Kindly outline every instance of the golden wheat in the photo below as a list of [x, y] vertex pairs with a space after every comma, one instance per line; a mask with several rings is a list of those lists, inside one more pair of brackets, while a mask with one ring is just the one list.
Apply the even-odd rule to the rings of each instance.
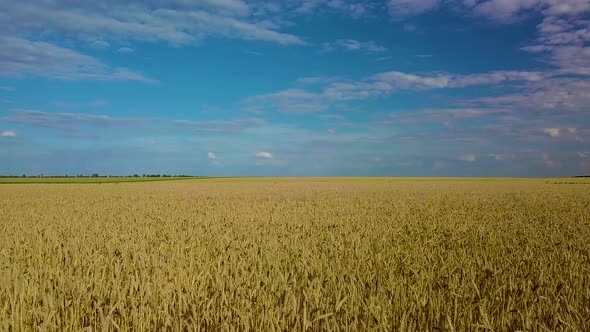
[[49, 184], [0, 185], [0, 330], [121, 330], [294, 331], [314, 330], [441, 331], [590, 330], [590, 185], [558, 185], [542, 180], [469, 180], [369, 178], [311, 178], [291, 179], [269, 178], [196, 180], [150, 183], [53, 185]]

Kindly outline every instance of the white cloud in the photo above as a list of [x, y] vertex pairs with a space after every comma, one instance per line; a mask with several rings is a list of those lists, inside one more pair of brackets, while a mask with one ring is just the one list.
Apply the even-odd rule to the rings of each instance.
[[542, 154], [541, 152], [542, 162], [546, 167], [553, 168], [559, 166], [559, 163], [553, 160], [550, 154], [545, 152], [543, 152]]
[[392, 123], [411, 124], [432, 123], [451, 124], [456, 121], [463, 120], [472, 120], [488, 118], [500, 118], [508, 116], [509, 112], [501, 109], [482, 109], [468, 108], [446, 109], [440, 108], [442, 109], [430, 109], [414, 110], [410, 112], [400, 112], [389, 114], [389, 120], [384, 120], [384, 124]]
[[498, 84], [509, 81], [528, 81], [535, 82], [541, 80], [548, 75], [540, 72], [520, 71], [493, 71], [485, 73], [462, 75], [439, 74], [428, 76], [423, 76], [395, 71], [378, 73], [371, 78], [375, 81], [384, 84], [390, 84], [392, 89], [420, 89], [453, 88], [461, 88], [480, 85], [487, 85]]
[[537, 26], [538, 37], [535, 43], [521, 48], [525, 51], [539, 53], [548, 53], [550, 57], [550, 63], [557, 67], [562, 73], [584, 75], [590, 75], [590, 27], [590, 21], [587, 16], [590, 12], [590, 1], [585, 0], [449, 0], [389, 0], [389, 6], [390, 12], [393, 17], [416, 15], [435, 9], [440, 5], [447, 5], [454, 8], [461, 8], [468, 12], [502, 23], [512, 23], [524, 17], [537, 15], [543, 18], [542, 23]]
[[77, 102], [70, 102], [58, 101], [54, 103], [55, 106], [61, 109], [66, 109], [70, 110], [79, 109], [83, 107], [87, 107], [98, 108], [103, 107], [109, 104], [108, 100], [99, 99], [88, 102], [81, 103]]
[[11, 110], [9, 116], [0, 118], [0, 120], [10, 123], [14, 123], [58, 130], [66, 132], [74, 132], [78, 131], [83, 127], [100, 127], [104, 128], [128, 124], [137, 124], [141, 120], [128, 118], [115, 118], [105, 115], [70, 113], [51, 113], [34, 110]]
[[389, 10], [391, 15], [396, 17], [403, 16], [416, 15], [431, 10], [435, 8], [439, 5], [439, 0], [390, 0], [388, 3]]
[[457, 4], [462, 5], [464, 9], [468, 9], [479, 15], [498, 21], [512, 22], [528, 11], [533, 11], [541, 13], [545, 16], [562, 16], [566, 15], [573, 16], [582, 14], [590, 10], [590, 3], [586, 0], [445, 0], [389, 0], [388, 5], [391, 15], [395, 17], [417, 15], [436, 9], [440, 6], [447, 5], [456, 7]]
[[379, 45], [373, 41], [368, 41], [364, 42], [351, 39], [340, 39], [330, 43], [323, 43], [323, 51], [332, 51], [337, 49], [341, 49], [349, 51], [362, 51], [372, 53], [384, 52], [388, 50], [386, 47]]
[[263, 151], [264, 152], [258, 152], [256, 153], [256, 157], [262, 159], [272, 159], [273, 157], [271, 153]]
[[331, 128], [327, 130], [328, 133], [333, 135], [334, 134], [337, 132], [336, 129]]
[[9, 131], [4, 131], [0, 132], [0, 137], [15, 137], [17, 136], [15, 131], [7, 130]]
[[458, 158], [459, 160], [471, 163], [476, 162], [477, 160], [476, 156], [473, 154], [466, 154], [464, 155], [463, 155]]
[[527, 82], [536, 82], [542, 80], [549, 75], [541, 72], [521, 71], [494, 71], [481, 74], [459, 75], [451, 76], [450, 83], [450, 87], [466, 87], [480, 85], [501, 84], [499, 83], [516, 81]]
[[251, 17], [248, 4], [244, 1], [232, 0], [217, 1], [213, 0], [189, 1], [182, 0], [170, 1], [151, 0], [145, 1], [134, 0], [122, 1], [109, 0], [100, 2], [73, 2], [24, 0], [16, 2], [0, 2], [0, 12], [7, 14], [0, 16], [0, 30], [14, 35], [56, 33], [61, 35], [77, 37], [83, 39], [94, 39], [97, 35], [106, 40], [136, 40], [152, 42], [166, 42], [177, 45], [195, 43], [207, 36], [267, 41], [285, 45], [305, 44], [299, 37], [276, 31], [277, 26], [266, 21], [258, 21]]
[[546, 134], [552, 137], [559, 137], [560, 135], [560, 129], [558, 128], [544, 128], [543, 131]]
[[531, 10], [542, 13], [545, 17], [566, 16], [572, 16], [584, 14], [590, 10], [590, 3], [586, 0], [488, 0], [477, 3], [474, 1], [465, 2], [467, 6], [472, 8], [476, 13], [500, 21], [513, 21], [528, 10]]
[[9, 86], [0, 86], [0, 91], [2, 91], [11, 92], [17, 90], [13, 87]]
[[250, 128], [260, 127], [266, 125], [266, 121], [259, 118], [239, 118], [241, 119], [223, 120], [205, 120], [201, 121], [185, 120], [175, 120], [171, 121], [171, 124], [176, 127], [191, 132], [199, 134], [203, 133], [212, 134], [234, 134], [242, 132], [247, 129]]
[[223, 17], [203, 12], [182, 12], [170, 10], [165, 10], [164, 12], [164, 19], [168, 22], [177, 22], [184, 29], [192, 30], [193, 34], [198, 36], [206, 33], [215, 36], [219, 36], [229, 38], [236, 38], [246, 40], [257, 40], [277, 43], [283, 45], [302, 45], [306, 44], [303, 40], [294, 35], [281, 33], [271, 29], [261, 24], [247, 22], [231, 17]]
[[444, 88], [449, 86], [450, 79], [451, 79], [449, 75], [422, 76], [395, 71], [391, 71], [389, 72], [383, 72], [372, 76], [372, 80], [388, 86], [389, 90], [398, 89], [423, 89]]
[[528, 82], [521, 91], [516, 93], [498, 96], [475, 99], [474, 102], [479, 105], [484, 105], [492, 107], [503, 107], [515, 109], [538, 110], [572, 111], [576, 111], [587, 108], [590, 103], [590, 95], [586, 92], [590, 90], [590, 81], [576, 78], [552, 77], [539, 81]]
[[121, 47], [116, 51], [119, 53], [133, 53], [134, 51], [134, 49], [129, 47]]
[[571, 127], [567, 128], [568, 133], [573, 134], [571, 135], [575, 135], [577, 132], [577, 128], [576, 128]]
[[275, 93], [258, 95], [245, 99], [244, 103], [250, 107], [257, 106], [254, 108], [276, 107], [281, 111], [285, 113], [300, 114], [320, 111], [326, 109], [329, 105], [328, 101], [320, 94], [313, 93], [300, 89], [287, 89]]
[[[213, 9], [221, 10], [223, 12], [227, 14], [231, 14], [236, 15], [243, 16], [247, 15], [250, 11], [248, 5], [245, 1], [241, 0], [201, 0], [200, 3]], [[199, 4], [199, 1], [188, 2], [183, 0], [179, 1], [172, 1], [179, 3], [187, 5], [195, 4]]]
[[264, 54], [264, 53], [252, 50], [244, 50], [244, 53], [249, 55], [256, 56], [263, 56]]
[[273, 93], [258, 95], [247, 98], [242, 101], [248, 109], [275, 108], [286, 113], [299, 114], [323, 111], [335, 103], [356, 100], [361, 100], [388, 95], [401, 90], [424, 90], [452, 88], [462, 88], [480, 85], [492, 85], [514, 81], [538, 82], [549, 75], [541, 72], [519, 71], [494, 71], [486, 73], [463, 75], [440, 74], [424, 75], [411, 74], [397, 71], [390, 71], [376, 74], [357, 81], [346, 80], [341, 78], [332, 78], [328, 81], [314, 78], [304, 78], [297, 82], [304, 83], [325, 83], [322, 91], [312, 92], [302, 89], [288, 89]]
[[512, 19], [523, 11], [529, 9], [537, 8], [544, 1], [540, 0], [488, 0], [480, 3], [472, 8], [476, 13], [497, 20], [508, 20]]
[[525, 51], [537, 53], [548, 54], [548, 62], [556, 67], [564, 74], [590, 75], [590, 47], [587, 46], [590, 41], [590, 21], [587, 16], [590, 12], [590, 1], [584, 0], [544, 0], [543, 21], [537, 26], [538, 36], [534, 44], [523, 48]]
[[345, 117], [341, 115], [337, 114], [320, 114], [319, 117], [326, 120], [337, 121], [341, 121], [345, 120]]
[[101, 81], [116, 80], [124, 80], [151, 83], [156, 81], [146, 77], [141, 74], [125, 68], [111, 68], [96, 58], [76, 52], [76, 51], [45, 42], [32, 42], [21, 38], [5, 37], [0, 37], [0, 76], [13, 76], [34, 75], [67, 80], [97, 80]]
[[543, 18], [542, 23], [537, 26], [538, 38], [534, 44], [523, 47], [524, 51], [539, 53], [548, 53], [550, 57], [550, 62], [566, 74], [590, 75], [590, 26], [590, 21], [587, 16], [590, 12], [590, 1], [585, 0], [450, 0], [390, 0], [388, 4], [391, 15], [395, 17], [417, 15], [437, 8], [444, 5], [453, 8], [461, 8], [466, 12], [471, 13], [502, 23], [513, 23], [523, 18], [537, 15]]
[[208, 156], [207, 154], [209, 160], [213, 160], [217, 159], [217, 158], [216, 154], [212, 152], [208, 152]]
[[444, 162], [440, 161], [435, 161], [433, 164], [433, 168], [435, 169], [439, 169], [445, 167], [446, 164]]
[[498, 161], [501, 161], [506, 159], [506, 155], [502, 154], [491, 154], [487, 155], [491, 158], [492, 158]]
[[101, 49], [105, 49], [110, 47], [110, 43], [107, 42], [102, 40], [98, 40], [91, 43], [91, 46], [94, 48]]
[[343, 0], [293, 0], [285, 2], [285, 4], [295, 4], [295, 8], [294, 13], [308, 15], [316, 13], [321, 13], [327, 11], [335, 11], [342, 12], [349, 15], [354, 18], [362, 17], [377, 7], [375, 3], [369, 1]]
[[581, 158], [590, 158], [590, 152], [577, 152], [577, 155]]

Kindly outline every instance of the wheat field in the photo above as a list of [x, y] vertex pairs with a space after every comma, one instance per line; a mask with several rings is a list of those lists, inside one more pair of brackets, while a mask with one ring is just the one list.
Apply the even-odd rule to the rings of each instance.
[[163, 330], [216, 331], [590, 331], [590, 186], [587, 181], [555, 182], [546, 180], [504, 179], [299, 178], [227, 179], [140, 183], [100, 184], [54, 184], [0, 185], [0, 331], [158, 331]]

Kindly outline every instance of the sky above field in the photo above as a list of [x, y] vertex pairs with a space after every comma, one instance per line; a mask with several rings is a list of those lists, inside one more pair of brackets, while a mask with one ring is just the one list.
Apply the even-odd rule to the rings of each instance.
[[67, 0], [0, 0], [0, 174], [114, 174], [153, 173], [209, 175], [551, 176], [590, 174], [590, 0], [294, 0], [273, 2], [236, 0], [113, 0], [90, 2]]

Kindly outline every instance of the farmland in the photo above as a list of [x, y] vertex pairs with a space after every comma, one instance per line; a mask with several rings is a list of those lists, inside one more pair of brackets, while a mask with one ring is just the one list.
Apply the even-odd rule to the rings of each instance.
[[234, 330], [439, 331], [590, 330], [590, 180], [500, 179], [292, 178], [228, 178], [178, 181], [62, 185], [46, 184], [0, 184], [0, 330], [134, 330]]

